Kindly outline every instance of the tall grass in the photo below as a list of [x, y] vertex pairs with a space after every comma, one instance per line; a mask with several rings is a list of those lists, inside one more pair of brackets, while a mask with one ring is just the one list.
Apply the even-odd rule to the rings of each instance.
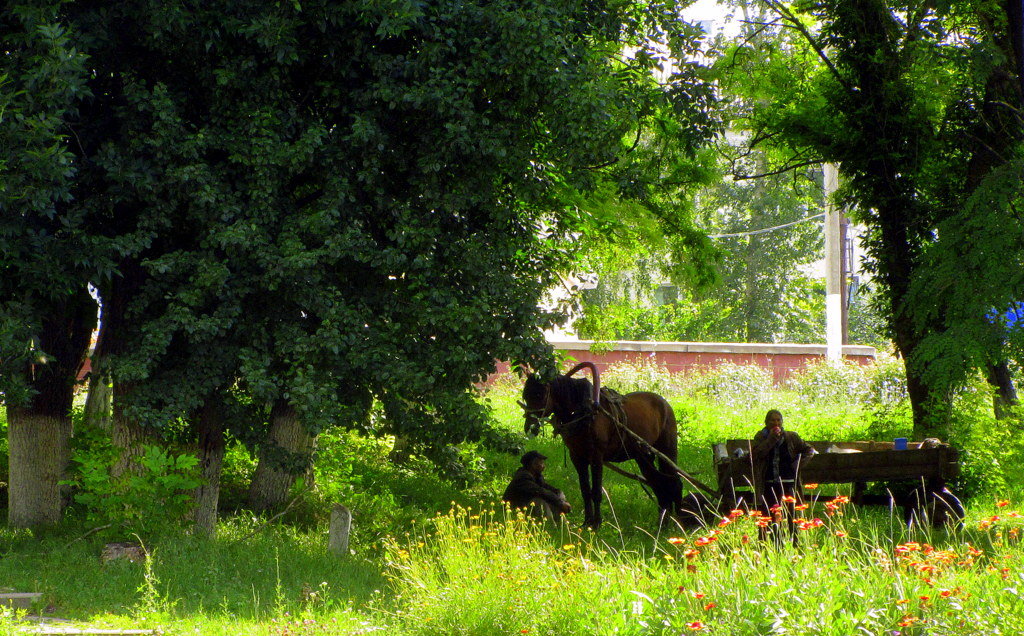
[[[176, 531], [145, 538], [152, 557], [148, 564], [98, 563], [103, 541], [131, 537], [87, 536], [81, 514], [48, 535], [0, 529], [0, 585], [42, 593], [48, 612], [89, 626], [152, 627], [170, 634], [684, 634], [1019, 634], [1024, 616], [1020, 514], [994, 505], [995, 497], [1024, 500], [1012, 468], [1022, 457], [1006, 427], [988, 417], [983, 385], [959, 397], [954, 428], [966, 443], [968, 476], [975, 488], [964, 527], [938, 531], [904, 527], [899, 511], [845, 508], [832, 517], [820, 505], [800, 512], [807, 522], [796, 547], [760, 540], [755, 518], [743, 516], [693, 532], [656, 524], [656, 504], [635, 481], [605, 471], [604, 526], [596, 532], [577, 530], [581, 509], [575, 471], [550, 428], [532, 440], [523, 434], [518, 381], [504, 381], [486, 395], [499, 429], [549, 456], [547, 479], [564, 489], [575, 509], [566, 526], [543, 526], [507, 512], [497, 504], [519, 456], [478, 448], [483, 469], [468, 488], [434, 475], [420, 457], [399, 465], [388, 461], [389, 441], [345, 431], [321, 435], [315, 490], [287, 516], [270, 525], [239, 508], [240, 493], [253, 463], [240, 448], [229, 453], [225, 481], [225, 515], [212, 542]], [[910, 414], [890, 369], [811, 369], [785, 387], [764, 389], [759, 370], [729, 369], [716, 377], [680, 378], [650, 366], [616, 368], [604, 376], [608, 385], [621, 390], [652, 389], [668, 396], [679, 418], [680, 466], [713, 484], [711, 443], [750, 436], [762, 425], [765, 409], [780, 408], [788, 426], [811, 440], [885, 439], [910, 433]], [[326, 553], [327, 510], [339, 501], [353, 510], [352, 554], [340, 559]], [[0, 614], [0, 633], [13, 630], [14, 617]], [[848, 494], [846, 487], [831, 487], [825, 494]], [[853, 377], [860, 389], [842, 389]]]
[[457, 509], [433, 519], [424, 532], [389, 545], [388, 571], [394, 582], [397, 610], [389, 611], [393, 633], [410, 634], [738, 634], [1020, 634], [1024, 603], [1018, 587], [1022, 581], [1019, 515], [1003, 515], [997, 523], [938, 535], [922, 530], [908, 530], [894, 518], [863, 519], [855, 513], [809, 511], [796, 547], [758, 539], [757, 519], [745, 514], [692, 535], [651, 537], [640, 550], [610, 546], [602, 534], [581, 534], [503, 515]]

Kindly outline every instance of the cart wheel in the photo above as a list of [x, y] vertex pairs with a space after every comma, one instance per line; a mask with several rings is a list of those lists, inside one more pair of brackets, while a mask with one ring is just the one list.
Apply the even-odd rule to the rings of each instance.
[[905, 519], [908, 525], [915, 523], [929, 523], [936, 529], [947, 525], [960, 526], [965, 516], [965, 512], [961, 501], [951, 490], [945, 487], [938, 489], [928, 489], [924, 487], [919, 487], [910, 493], [909, 500], [905, 507]]

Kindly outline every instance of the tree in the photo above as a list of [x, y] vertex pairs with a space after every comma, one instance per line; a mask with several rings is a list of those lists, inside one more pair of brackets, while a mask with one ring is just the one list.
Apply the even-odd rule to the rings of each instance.
[[[66, 214], [83, 218], [117, 266], [89, 278], [100, 290], [104, 310], [99, 371], [114, 378], [114, 441], [131, 451], [148, 432], [183, 431], [207, 448], [211, 476], [226, 429], [268, 448], [266, 427], [229, 417], [239, 394], [274, 421], [298, 421], [309, 435], [328, 425], [359, 426], [374, 398], [404, 417], [393, 425], [429, 450], [481, 435], [485, 414], [473, 399], [472, 386], [493, 370], [495, 359], [528, 360], [540, 367], [551, 355], [540, 331], [559, 317], [537, 308], [541, 295], [571, 259], [571, 238], [593, 219], [571, 205], [611, 182], [641, 201], [658, 182], [631, 147], [637, 129], [659, 121], [694, 148], [714, 125], [706, 113], [711, 91], [701, 91], [694, 69], [686, 66], [657, 83], [650, 71], [666, 54], [680, 57], [692, 34], [675, 24], [675, 4], [623, 3], [593, 6], [561, 1], [453, 3], [366, 2], [234, 3], [196, 8], [142, 0], [108, 7], [69, 2], [62, 14], [90, 59], [89, 90], [74, 121], [76, 176]], [[303, 462], [277, 461], [294, 474]]]
[[[995, 166], [980, 168], [974, 158], [984, 145], [977, 143], [979, 129], [994, 128], [1019, 140], [1019, 111], [1007, 110], [986, 86], [998, 75], [1015, 78], [999, 85], [1019, 87], [1019, 48], [999, 44], [1013, 42], [1021, 24], [1011, 2], [951, 3], [824, 2], [793, 9], [771, 0], [765, 3], [777, 17], [762, 28], [782, 27], [798, 37], [782, 47], [763, 38], [737, 47], [729, 58], [749, 71], [736, 76], [744, 83], [752, 66], [764, 81], [747, 94], [747, 118], [754, 143], [789, 149], [788, 165], [824, 160], [839, 163], [845, 180], [843, 198], [869, 230], [867, 250], [883, 300], [882, 308], [898, 351], [905, 359], [917, 435], [942, 434], [947, 392], [963, 371], [999, 360], [999, 339], [969, 334], [968, 324], [980, 324], [986, 312], [977, 312], [978, 306], [998, 306], [1018, 283], [1006, 279], [983, 293], [971, 277], [944, 278], [943, 287], [934, 288], [932, 253], [963, 251], [947, 223], [973, 233], [971, 197], [978, 194], [979, 174], [995, 175]], [[950, 293], [978, 298], [966, 316], [954, 307]], [[943, 353], [931, 343], [941, 333], [959, 344]], [[993, 247], [980, 232], [970, 238], [982, 253]], [[1000, 157], [1011, 164], [1017, 141], [1009, 141]], [[1010, 210], [1004, 196], [996, 214]]]
[[0, 57], [0, 304], [0, 387], [7, 410], [10, 463], [8, 520], [12, 527], [34, 527], [53, 524], [60, 519], [61, 503], [58, 485], [68, 460], [73, 386], [96, 318], [96, 305], [86, 291], [87, 275], [98, 262], [77, 215], [61, 213], [69, 197], [75, 170], [65, 120], [74, 116], [76, 100], [86, 94], [84, 56], [75, 47], [57, 15], [62, 2], [38, 2], [0, 8], [0, 33], [4, 34], [5, 50]]

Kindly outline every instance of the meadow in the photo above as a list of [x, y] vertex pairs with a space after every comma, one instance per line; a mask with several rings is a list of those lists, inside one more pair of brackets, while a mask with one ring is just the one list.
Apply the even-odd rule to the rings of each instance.
[[[500, 381], [482, 396], [491, 406], [498, 431], [549, 456], [547, 478], [564, 489], [575, 509], [565, 525], [543, 526], [502, 508], [499, 495], [518, 464], [518, 455], [467, 444], [461, 482], [444, 478], [422, 457], [398, 464], [389, 460], [390, 440], [346, 432], [325, 433], [320, 441], [316, 483], [285, 516], [269, 524], [239, 507], [252, 458], [239, 447], [231, 451], [224, 479], [223, 518], [215, 540], [201, 540], [172, 525], [140, 535], [151, 556], [145, 563], [116, 561], [101, 565], [98, 556], [105, 541], [133, 539], [113, 529], [89, 533], [98, 523], [83, 510], [72, 507], [64, 524], [45, 534], [0, 529], [0, 586], [44, 594], [36, 610], [83, 627], [160, 629], [164, 634], [836, 634], [1019, 634], [1024, 632], [1024, 560], [1020, 448], [1011, 422], [995, 422], [987, 412], [987, 392], [982, 384], [966, 388], [958, 398], [949, 439], [964, 450], [964, 475], [954, 486], [968, 506], [964, 524], [949, 528], [905, 527], [900, 510], [813, 505], [802, 511], [797, 546], [760, 540], [757, 518], [738, 510], [693, 531], [656, 523], [656, 505], [635, 482], [606, 471], [605, 524], [597, 531], [583, 530], [575, 474], [559, 440], [546, 432], [533, 440], [523, 436], [516, 382]], [[711, 443], [753, 435], [769, 407], [784, 411], [787, 427], [818, 440], [888, 439], [910, 434], [909, 413], [896, 364], [889, 362], [871, 370], [819, 367], [780, 390], [755, 369], [738, 367], [685, 381], [644, 366], [622, 368], [607, 375], [607, 384], [625, 391], [643, 388], [669, 395], [680, 422], [680, 466], [712, 482]], [[327, 554], [327, 513], [339, 501], [354, 511], [351, 553], [340, 558]], [[0, 632], [13, 633], [30, 623], [8, 611], [0, 620]], [[849, 494], [844, 487], [821, 487], [813, 492]]]

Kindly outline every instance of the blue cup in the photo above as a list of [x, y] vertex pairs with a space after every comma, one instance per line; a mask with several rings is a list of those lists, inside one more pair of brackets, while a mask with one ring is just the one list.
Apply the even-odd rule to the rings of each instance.
[[907, 450], [908, 446], [907, 447], [908, 442], [907, 438], [904, 437], [894, 438], [894, 450]]

